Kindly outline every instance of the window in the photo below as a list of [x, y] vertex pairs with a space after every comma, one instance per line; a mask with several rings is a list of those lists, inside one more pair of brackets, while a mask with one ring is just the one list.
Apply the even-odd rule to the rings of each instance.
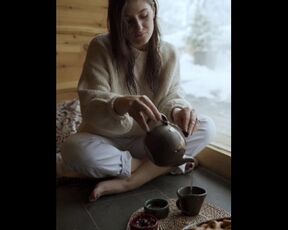
[[176, 46], [180, 55], [180, 62], [181, 82], [187, 98], [195, 108], [198, 114], [204, 114], [210, 116], [215, 122], [217, 129], [217, 134], [212, 144], [231, 153], [231, 52], [231, 0], [183, 0], [179, 1], [171, 0], [158, 0], [159, 4], [159, 23], [162, 39], [171, 43]]

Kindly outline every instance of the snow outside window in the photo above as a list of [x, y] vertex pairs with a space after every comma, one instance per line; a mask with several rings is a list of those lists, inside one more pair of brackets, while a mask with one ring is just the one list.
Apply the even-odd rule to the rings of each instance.
[[158, 0], [159, 6], [159, 12], [158, 16], [160, 29], [162, 35], [162, 39], [171, 43], [176, 46], [180, 55], [180, 62], [181, 82], [187, 98], [195, 108], [198, 114], [204, 114], [210, 116], [215, 122], [217, 130], [216, 138], [212, 144], [231, 152], [231, 0], [182, 0], [178, 1], [172, 0]]

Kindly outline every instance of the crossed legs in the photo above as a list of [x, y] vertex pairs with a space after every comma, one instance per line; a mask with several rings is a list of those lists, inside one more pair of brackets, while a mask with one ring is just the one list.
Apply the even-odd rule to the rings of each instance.
[[98, 183], [90, 195], [89, 200], [91, 202], [95, 201], [103, 195], [113, 194], [118, 193], [129, 191], [137, 188], [141, 186], [147, 182], [159, 176], [168, 172], [173, 168], [169, 167], [161, 167], [157, 166], [148, 160], [143, 160], [141, 161], [136, 159], [132, 159], [131, 170], [132, 172], [130, 177], [122, 178], [118, 178], [110, 180], [105, 181]]
[[[103, 178], [107, 176], [115, 176], [115, 179], [99, 182], [90, 195], [90, 201], [95, 201], [100, 197], [104, 195], [113, 194], [132, 190], [141, 186], [151, 180], [172, 170], [172, 167], [161, 167], [157, 166], [147, 159], [143, 150], [143, 141], [139, 140], [132, 140], [125, 138], [113, 141], [107, 138], [87, 133], [78, 133], [69, 137], [67, 141], [62, 146], [61, 153], [65, 162], [65, 165], [74, 171], [86, 176], [94, 178]], [[188, 156], [194, 156], [202, 150], [211, 140], [215, 133], [215, 126], [211, 119], [202, 117], [199, 129], [186, 139], [187, 143], [187, 147], [186, 151]], [[179, 166], [182, 173], [187, 170], [187, 164]], [[121, 149], [129, 149], [127, 150], [119, 150]]]

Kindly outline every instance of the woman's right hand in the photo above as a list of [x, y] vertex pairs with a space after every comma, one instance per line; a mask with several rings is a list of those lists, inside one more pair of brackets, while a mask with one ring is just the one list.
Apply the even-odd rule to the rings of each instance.
[[149, 131], [149, 127], [146, 121], [150, 119], [156, 121], [160, 121], [161, 119], [161, 114], [151, 100], [145, 95], [135, 95], [133, 96], [124, 96], [116, 98], [114, 102], [114, 111], [120, 115], [125, 115], [123, 114], [128, 113], [140, 126], [140, 127], [147, 131]]

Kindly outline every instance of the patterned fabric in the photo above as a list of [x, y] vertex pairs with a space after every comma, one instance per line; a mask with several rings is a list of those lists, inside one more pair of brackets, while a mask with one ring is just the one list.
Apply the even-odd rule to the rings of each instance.
[[80, 104], [78, 99], [75, 99], [66, 101], [60, 103], [57, 105], [56, 114], [56, 153], [60, 152], [61, 146], [64, 141], [72, 134], [76, 133], [79, 126], [82, 120], [82, 118], [80, 110]]

